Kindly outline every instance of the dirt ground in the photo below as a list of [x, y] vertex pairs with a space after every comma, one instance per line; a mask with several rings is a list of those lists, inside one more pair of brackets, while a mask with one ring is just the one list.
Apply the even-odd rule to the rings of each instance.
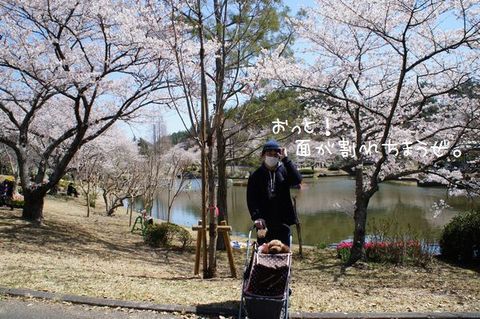
[[[195, 241], [186, 251], [162, 249], [152, 249], [144, 244], [140, 235], [130, 233], [129, 218], [124, 209], [118, 209], [116, 216], [106, 217], [100, 207], [87, 218], [86, 208], [79, 199], [65, 199], [49, 197], [45, 202], [44, 223], [38, 227], [20, 219], [21, 211], [0, 208], [0, 287], [25, 288], [62, 293], [167, 304], [198, 305], [239, 305], [241, 280], [230, 278], [227, 258], [225, 252], [218, 252], [218, 278], [205, 280], [193, 275]], [[340, 262], [333, 249], [304, 248], [304, 258], [298, 257], [298, 249], [294, 247], [295, 254], [293, 259], [291, 310], [313, 312], [375, 312], [480, 311], [480, 270], [460, 268], [435, 260], [428, 269], [363, 263], [347, 270], [344, 275], [340, 275]], [[233, 250], [238, 273], [243, 271], [245, 250]]]

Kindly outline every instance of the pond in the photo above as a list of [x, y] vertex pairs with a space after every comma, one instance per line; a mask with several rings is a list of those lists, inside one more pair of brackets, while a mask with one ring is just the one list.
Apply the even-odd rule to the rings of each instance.
[[[438, 238], [442, 228], [451, 218], [460, 212], [471, 208], [473, 204], [465, 198], [449, 198], [445, 188], [419, 187], [410, 182], [390, 182], [380, 184], [380, 189], [371, 199], [368, 210], [369, 228], [374, 224], [384, 226], [383, 220], [387, 220], [391, 223], [391, 227], [400, 231], [408, 228], [410, 233], [415, 234], [423, 238]], [[303, 244], [312, 245], [336, 243], [351, 237], [353, 230], [353, 216], [354, 180], [348, 176], [337, 177], [305, 178], [302, 190], [292, 190], [292, 195], [296, 200], [299, 217], [302, 227]], [[172, 210], [172, 223], [188, 226], [196, 225], [201, 218], [201, 196], [199, 180], [190, 180], [189, 190], [181, 194], [174, 203]], [[248, 235], [248, 229], [252, 225], [246, 203], [246, 186], [232, 186], [228, 188], [229, 222], [233, 229], [234, 234], [244, 236]], [[166, 193], [160, 193], [155, 202], [153, 209], [154, 218], [166, 220], [167, 208]], [[434, 207], [441, 199], [449, 205], [439, 210]]]

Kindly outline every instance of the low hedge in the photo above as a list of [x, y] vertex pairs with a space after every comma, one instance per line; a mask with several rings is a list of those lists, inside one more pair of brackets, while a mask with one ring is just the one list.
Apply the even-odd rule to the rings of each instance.
[[23, 208], [24, 206], [24, 200], [12, 200], [12, 205], [16, 208]]
[[463, 213], [454, 217], [444, 228], [440, 240], [440, 245], [442, 258], [453, 262], [465, 264], [476, 262], [480, 264], [480, 211], [471, 211], [473, 212]]
[[148, 225], [145, 231], [144, 239], [147, 244], [153, 247], [173, 247], [177, 246], [182, 250], [192, 243], [192, 238], [189, 232], [184, 228], [178, 225], [171, 223], [166, 223], [156, 223]]
[[315, 173], [313, 169], [309, 168], [300, 168], [299, 171], [302, 174], [307, 175], [311, 175]]

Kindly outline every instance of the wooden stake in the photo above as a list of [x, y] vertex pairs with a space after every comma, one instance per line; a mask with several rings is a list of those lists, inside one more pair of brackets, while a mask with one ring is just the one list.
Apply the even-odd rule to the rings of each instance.
[[297, 219], [296, 227], [298, 239], [299, 245], [299, 253], [302, 258], [303, 256], [302, 242], [301, 225], [298, 215], [296, 201], [296, 197], [293, 197], [294, 209], [295, 215]]
[[[209, 227], [203, 227], [202, 222], [198, 220], [198, 226], [193, 226], [191, 230], [197, 231], [197, 237], [196, 250], [194, 270], [194, 275], [199, 275], [201, 255], [204, 250], [202, 246], [203, 243], [206, 238]], [[225, 244], [227, 252], [231, 274], [233, 278], [237, 278], [237, 274], [234, 262], [233, 255], [233, 251], [230, 242], [229, 232], [230, 232], [232, 228], [226, 224], [226, 221], [221, 221], [219, 226], [216, 227], [220, 235], [221, 234]]]
[[199, 274], [200, 264], [201, 251], [202, 243], [202, 239], [203, 227], [201, 227], [202, 222], [200, 221], [198, 221], [197, 237], [196, 248], [195, 265], [194, 270], [194, 274], [197, 275]]
[[233, 278], [237, 278], [237, 275], [235, 266], [233, 258], [233, 252], [230, 243], [229, 231], [227, 230], [220, 230], [220, 227], [225, 226], [227, 226], [226, 221], [221, 221], [220, 223], [219, 230], [223, 235], [223, 237], [226, 249], [230, 267], [231, 274]]
[[302, 242], [301, 227], [301, 223], [297, 223], [296, 226], [297, 233], [298, 237], [299, 245], [299, 253], [301, 257], [303, 257], [302, 248]]

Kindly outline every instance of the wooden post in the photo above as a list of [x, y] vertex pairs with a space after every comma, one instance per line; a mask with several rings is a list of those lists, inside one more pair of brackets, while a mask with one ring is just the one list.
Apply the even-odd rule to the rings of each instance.
[[[237, 274], [234, 262], [233, 255], [233, 251], [230, 245], [229, 231], [231, 231], [231, 226], [226, 225], [226, 221], [222, 221], [218, 227], [217, 226], [217, 231], [222, 235], [225, 245], [227, 249], [227, 254], [228, 258], [232, 277], [237, 278]], [[197, 235], [196, 254], [195, 259], [194, 274], [197, 275], [199, 274], [200, 266], [200, 262], [202, 251], [202, 245], [203, 241], [206, 237], [209, 227], [203, 227], [202, 222], [198, 221], [198, 226], [193, 226], [192, 229], [193, 231], [197, 231]]]
[[198, 225], [199, 229], [197, 231], [196, 253], [195, 259], [194, 274], [194, 275], [198, 275], [199, 273], [200, 266], [200, 262], [202, 242], [202, 236], [203, 232], [202, 221], [198, 221]]
[[297, 223], [296, 226], [297, 233], [298, 237], [299, 245], [299, 253], [301, 257], [303, 257], [302, 246], [302, 242], [301, 227], [301, 223]]
[[297, 211], [296, 198], [297, 197], [293, 197], [294, 209], [295, 215], [297, 220], [296, 223], [296, 227], [299, 245], [299, 253], [301, 257], [303, 257], [302, 240], [301, 227], [301, 223], [300, 223]]
[[[223, 237], [226, 249], [230, 267], [231, 273], [233, 278], [237, 278], [237, 276], [236, 269], [234, 264], [232, 246], [231, 248], [230, 241], [229, 232], [230, 231], [226, 230], [221, 232], [223, 235]], [[227, 224], [225, 220], [220, 222], [220, 226], [227, 226]]]

